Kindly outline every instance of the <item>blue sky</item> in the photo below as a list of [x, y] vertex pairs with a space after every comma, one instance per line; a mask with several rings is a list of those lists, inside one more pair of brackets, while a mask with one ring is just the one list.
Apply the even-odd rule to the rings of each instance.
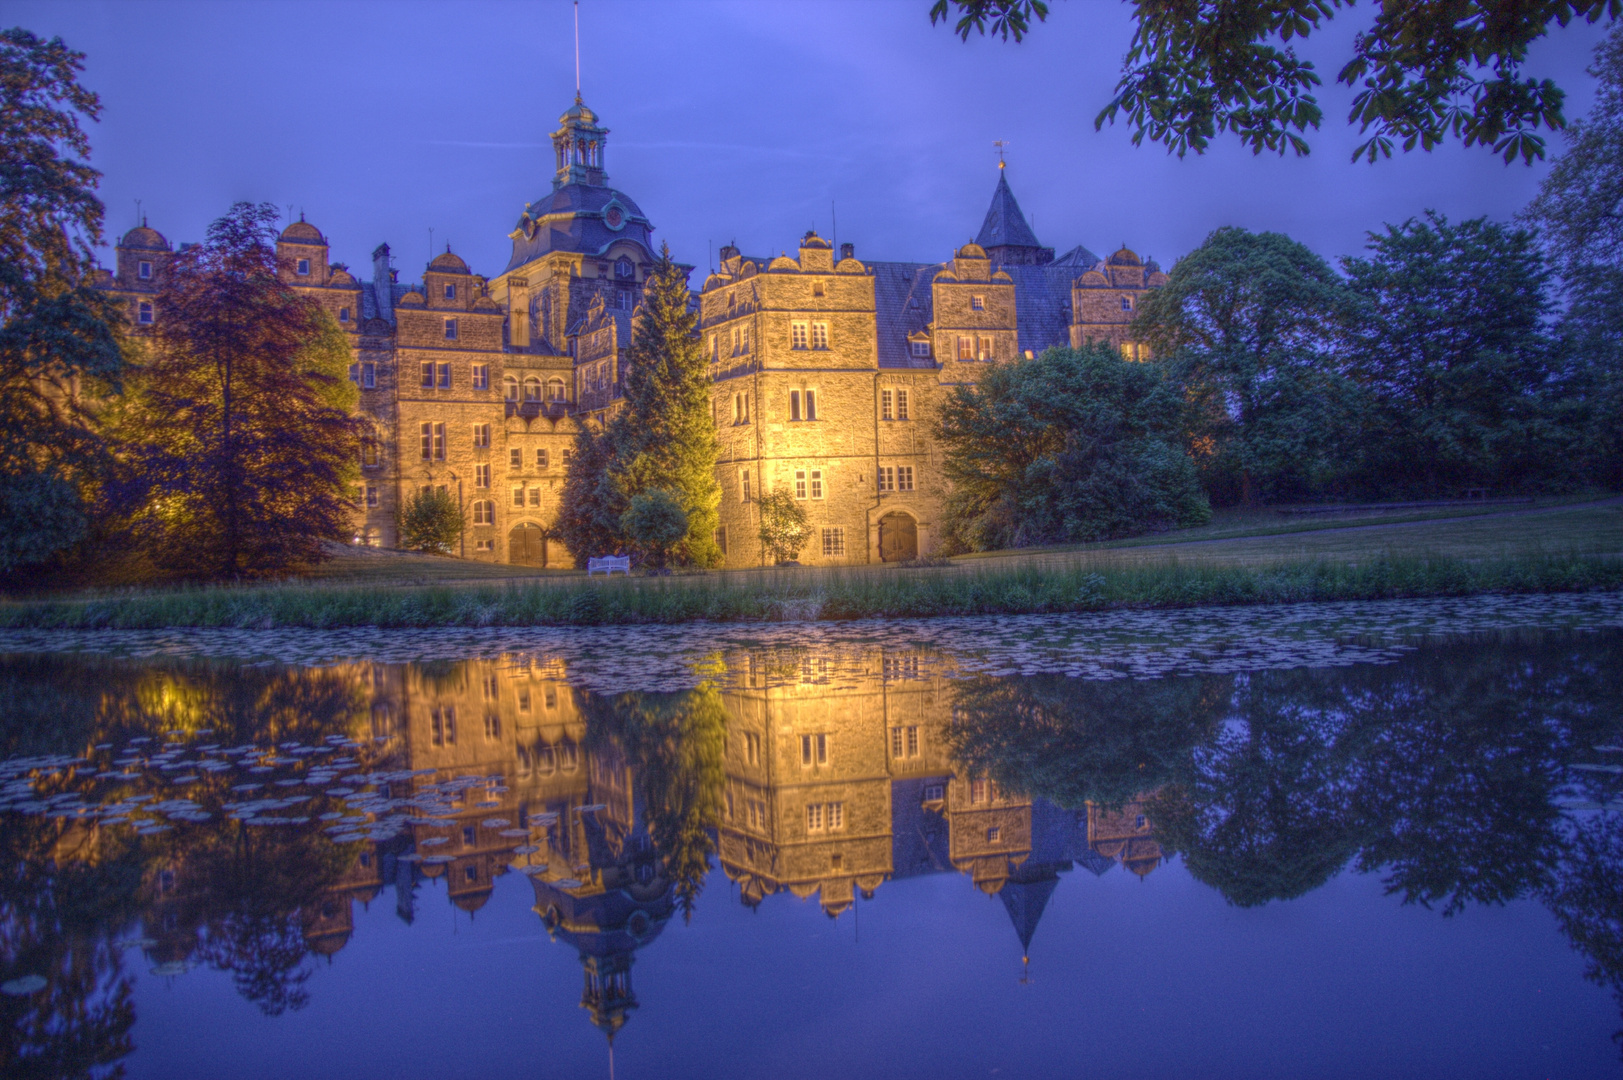
[[[960, 40], [927, 20], [928, 0], [835, 0], [817, 3], [584, 0], [581, 35], [583, 95], [609, 128], [609, 182], [635, 198], [680, 260], [704, 266], [709, 251], [730, 240], [755, 253], [791, 249], [807, 227], [837, 233], [865, 258], [939, 261], [976, 232], [996, 181], [995, 139], [1007, 140], [1010, 182], [1042, 240], [1062, 251], [1080, 242], [1103, 254], [1123, 242], [1168, 264], [1221, 224], [1285, 231], [1329, 257], [1359, 249], [1367, 231], [1437, 207], [1452, 216], [1511, 216], [1533, 195], [1546, 167], [1507, 166], [1485, 150], [1453, 147], [1370, 165], [1349, 162], [1358, 135], [1343, 123], [1351, 93], [1333, 85], [1320, 94], [1328, 118], [1307, 159], [1255, 157], [1231, 141], [1181, 160], [1154, 146], [1134, 147], [1122, 125], [1095, 132], [1092, 118], [1110, 97], [1131, 32], [1128, 6], [1111, 0], [1056, 0], [1048, 23], [1024, 44]], [[506, 265], [511, 228], [525, 204], [551, 189], [550, 133], [574, 94], [570, 4], [562, 0], [505, 3], [11, 2], [3, 21], [61, 37], [88, 55], [85, 83], [102, 95], [106, 113], [91, 134], [112, 236], [135, 224], [136, 202], [172, 241], [194, 240], [235, 199], [265, 200], [303, 212], [331, 237], [334, 259], [362, 269], [379, 241], [391, 243], [403, 281], [416, 277], [429, 254], [429, 230], [489, 276]], [[1560, 30], [1534, 48], [1529, 73], [1554, 78], [1569, 91], [1568, 116], [1582, 116], [1593, 94], [1585, 68], [1603, 30], [1586, 26]], [[1306, 50], [1330, 80], [1371, 8], [1350, 9]]]

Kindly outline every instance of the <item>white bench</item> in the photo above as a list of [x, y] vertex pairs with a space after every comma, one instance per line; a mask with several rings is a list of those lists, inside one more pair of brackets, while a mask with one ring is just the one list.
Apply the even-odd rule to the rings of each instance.
[[630, 556], [606, 556], [604, 557], [593, 557], [588, 559], [588, 577], [594, 573], [601, 572], [608, 576], [617, 570], [629, 577]]

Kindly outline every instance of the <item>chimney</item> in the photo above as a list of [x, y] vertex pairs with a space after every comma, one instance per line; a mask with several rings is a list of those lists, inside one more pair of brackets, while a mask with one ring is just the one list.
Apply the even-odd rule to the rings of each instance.
[[842, 260], [854, 258], [854, 243], [844, 243], [840, 245], [840, 259]]
[[719, 254], [720, 261], [724, 263], [730, 259], [737, 258], [740, 253], [738, 248], [730, 243], [721, 247]]
[[379, 318], [393, 323], [392, 294], [393, 275], [389, 267], [390, 255], [389, 246], [385, 243], [379, 245], [372, 254], [374, 269], [372, 285]]

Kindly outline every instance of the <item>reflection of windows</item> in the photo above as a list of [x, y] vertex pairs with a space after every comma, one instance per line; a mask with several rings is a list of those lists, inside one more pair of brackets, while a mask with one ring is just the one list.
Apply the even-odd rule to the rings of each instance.
[[339, 312], [338, 321], [341, 323], [348, 323], [350, 320], [350, 308], [346, 307], [340, 307]]
[[420, 425], [420, 448], [422, 460], [445, 460], [445, 424], [425, 422]]
[[518, 707], [520, 712], [527, 713], [531, 711], [531, 691], [527, 688], [519, 690], [518, 697]]
[[543, 746], [536, 753], [536, 770], [539, 775], [550, 776], [557, 770], [556, 751], [550, 746]]
[[456, 745], [456, 712], [454, 706], [432, 708], [431, 715], [431, 745], [438, 747]]
[[379, 492], [376, 485], [368, 484], [365, 488], [365, 496], [366, 506], [375, 508], [379, 506]]
[[973, 804], [989, 802], [989, 781], [983, 778], [970, 781], [970, 801]]
[[487, 715], [484, 719], [484, 735], [486, 740], [492, 740], [499, 739], [501, 734], [501, 726], [500, 717], [495, 715]]
[[917, 725], [891, 726], [891, 750], [893, 759], [904, 759], [920, 757], [920, 748], [919, 729]]
[[541, 382], [537, 377], [526, 378], [523, 385], [524, 391], [524, 400], [526, 403], [537, 402], [541, 401]]
[[578, 754], [576, 745], [572, 742], [566, 740], [559, 745], [558, 752], [560, 769], [565, 772], [574, 772], [578, 766]]
[[826, 733], [800, 735], [801, 753], [801, 762], [803, 766], [823, 765], [828, 763], [828, 737]]
[[499, 696], [499, 680], [497, 675], [488, 675], [483, 679], [482, 686], [483, 693], [485, 701], [496, 700]]
[[471, 826], [467, 826], [462, 829], [462, 842], [464, 846], [473, 846], [476, 841], [476, 829]]
[[760, 764], [760, 752], [761, 742], [759, 734], [754, 732], [745, 732], [743, 738], [745, 757], [748, 764], [755, 765]]
[[557, 706], [557, 699], [556, 688], [549, 685], [544, 688], [544, 705], [547, 710], [554, 710]]

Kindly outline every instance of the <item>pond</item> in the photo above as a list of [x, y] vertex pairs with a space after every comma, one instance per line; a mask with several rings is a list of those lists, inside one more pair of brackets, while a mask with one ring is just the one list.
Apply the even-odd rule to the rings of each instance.
[[0, 633], [0, 1072], [9, 1077], [712, 1077], [1609, 1076], [1618, 1073], [1623, 939], [1623, 597], [1586, 595], [975, 620], [558, 630]]

